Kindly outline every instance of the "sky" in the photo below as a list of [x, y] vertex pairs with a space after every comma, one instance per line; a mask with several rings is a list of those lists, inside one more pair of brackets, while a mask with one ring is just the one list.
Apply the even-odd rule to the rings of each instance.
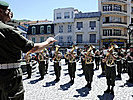
[[53, 15], [54, 9], [61, 8], [73, 7], [75, 9], [79, 9], [77, 10], [84, 12], [82, 13], [87, 12], [93, 12], [98, 11], [98, 0], [3, 0], [9, 3], [11, 9], [14, 14], [14, 15], [13, 19], [22, 20], [22, 19], [33, 20], [45, 20], [45, 19], [53, 21]]

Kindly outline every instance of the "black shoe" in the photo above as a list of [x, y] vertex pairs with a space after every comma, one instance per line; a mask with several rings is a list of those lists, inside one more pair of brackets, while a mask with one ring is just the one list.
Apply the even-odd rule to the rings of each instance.
[[28, 76], [27, 79], [28, 79], [32, 78]]
[[112, 90], [111, 89], [110, 94], [114, 95], [114, 91]]
[[58, 82], [59, 82], [60, 79], [57, 78], [53, 81]]
[[108, 90], [104, 91], [104, 93], [110, 93], [110, 89], [106, 89]]
[[40, 79], [39, 77], [39, 80], [43, 80], [44, 78], [45, 77], [41, 77]]
[[91, 88], [91, 84], [89, 83], [84, 87]]

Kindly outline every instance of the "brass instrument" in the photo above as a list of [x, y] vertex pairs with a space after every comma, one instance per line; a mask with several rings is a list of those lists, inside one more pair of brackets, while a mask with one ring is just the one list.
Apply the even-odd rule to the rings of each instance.
[[118, 47], [115, 43], [114, 45], [110, 45], [112, 46], [110, 47], [107, 54], [106, 55], [107, 59], [106, 62], [107, 66], [112, 66], [110, 65], [114, 64], [114, 60], [115, 60], [112, 54], [113, 54], [113, 50], [116, 48], [118, 48]]
[[56, 45], [55, 53], [55, 57], [57, 61], [60, 61], [62, 56], [61, 55], [59, 52], [59, 47], [61, 46]]
[[26, 58], [26, 62], [29, 63], [30, 63], [31, 56], [29, 55], [31, 54], [27, 54]]
[[38, 59], [40, 61], [44, 61], [44, 56], [42, 52], [39, 52]]
[[74, 45], [73, 45], [71, 50], [68, 55], [69, 62], [72, 63], [75, 58], [74, 54], [74, 50], [78, 48]]
[[85, 63], [88, 64], [92, 62], [93, 61], [92, 56], [91, 50], [92, 51], [94, 47], [93, 45], [90, 45], [89, 49], [88, 49], [86, 54], [85, 55]]

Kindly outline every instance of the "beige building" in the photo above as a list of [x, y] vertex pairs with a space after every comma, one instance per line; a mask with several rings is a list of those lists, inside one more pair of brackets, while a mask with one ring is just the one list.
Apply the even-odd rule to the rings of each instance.
[[133, 12], [132, 14], [133, 10], [133, 0], [98, 0], [98, 4], [99, 8], [98, 6], [99, 12], [100, 10], [102, 14], [101, 19], [101, 42], [103, 46], [104, 44], [107, 48], [108, 46], [111, 42], [113, 42], [120, 46], [126, 46], [127, 41], [129, 37], [128, 38], [127, 28], [130, 23], [133, 22]]
[[97, 48], [100, 48], [100, 41], [99, 43], [100, 39], [100, 20], [101, 12], [94, 12], [84, 13], [80, 12], [76, 14], [75, 13], [74, 28], [74, 32], [76, 43], [79, 46], [77, 47], [81, 47], [81, 48], [85, 46], [83, 45], [88, 45], [92, 44], [93, 45]]

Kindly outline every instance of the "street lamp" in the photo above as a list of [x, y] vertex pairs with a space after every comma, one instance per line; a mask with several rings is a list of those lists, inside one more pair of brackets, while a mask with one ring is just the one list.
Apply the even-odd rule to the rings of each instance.
[[127, 47], [130, 47], [131, 43], [131, 38], [130, 37], [133, 32], [133, 24], [129, 24], [128, 29], [127, 27], [127, 31], [129, 36], [129, 44], [128, 42], [129, 46]]

